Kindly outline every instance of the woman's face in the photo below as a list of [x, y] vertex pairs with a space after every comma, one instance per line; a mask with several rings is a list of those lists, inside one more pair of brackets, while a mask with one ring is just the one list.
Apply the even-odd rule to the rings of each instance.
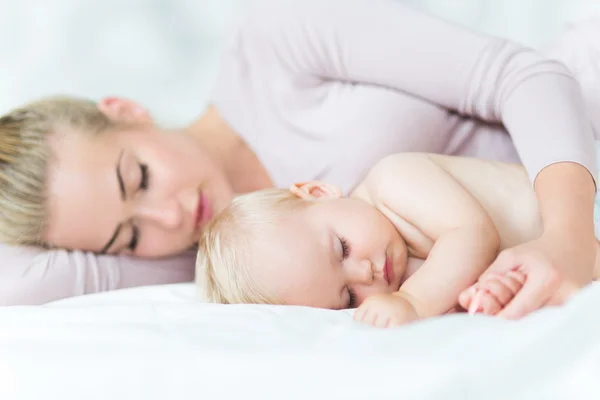
[[[164, 133], [147, 121], [132, 128], [95, 135], [71, 131], [56, 133], [50, 141], [53, 154], [49, 174], [49, 206], [50, 216], [45, 236], [48, 243], [61, 248], [76, 249], [111, 254], [132, 254], [142, 257], [159, 257], [178, 253], [193, 246], [199, 238], [202, 227], [216, 214], [229, 204], [233, 196], [233, 192], [222, 170], [203, 150], [197, 139], [190, 135], [176, 132]], [[133, 103], [121, 103], [113, 99], [116, 103], [101, 103], [100, 108], [115, 117], [125, 116], [143, 121], [145, 116]]]

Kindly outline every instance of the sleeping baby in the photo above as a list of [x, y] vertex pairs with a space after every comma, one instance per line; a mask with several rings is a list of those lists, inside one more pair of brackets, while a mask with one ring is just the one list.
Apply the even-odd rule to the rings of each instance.
[[[335, 185], [314, 181], [295, 184], [289, 189], [268, 189], [240, 196], [207, 227], [199, 244], [196, 277], [199, 292], [207, 301], [221, 303], [252, 303], [298, 305], [332, 309], [358, 308], [354, 315], [355, 320], [381, 327], [389, 327], [447, 313], [458, 305], [472, 313], [496, 314], [518, 293], [527, 277], [518, 268], [501, 275], [491, 275], [485, 280], [478, 280], [502, 250], [540, 237], [543, 228], [536, 198], [525, 170], [519, 165], [468, 158], [418, 153], [404, 153], [389, 156], [378, 163], [351, 196], [345, 197]], [[597, 279], [600, 269], [597, 262], [594, 270]]]

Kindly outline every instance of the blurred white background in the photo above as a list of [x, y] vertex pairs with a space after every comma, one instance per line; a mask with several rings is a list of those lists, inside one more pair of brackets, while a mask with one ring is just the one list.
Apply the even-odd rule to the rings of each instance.
[[[59, 93], [85, 96], [97, 99], [106, 95], [119, 95], [135, 99], [149, 108], [159, 122], [170, 124], [186, 123], [198, 116], [205, 104], [219, 60], [219, 53], [225, 42], [228, 28], [243, 12], [252, 0], [0, 0], [0, 113], [4, 112], [16, 105], [40, 96]], [[567, 21], [585, 18], [600, 12], [600, 0], [403, 0], [415, 6], [476, 30], [507, 37], [525, 44], [539, 48], [556, 36]]]

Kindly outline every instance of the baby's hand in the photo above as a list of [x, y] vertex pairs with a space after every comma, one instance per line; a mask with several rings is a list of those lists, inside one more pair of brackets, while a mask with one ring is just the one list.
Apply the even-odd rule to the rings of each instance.
[[488, 272], [475, 284], [461, 293], [459, 297], [459, 304], [471, 314], [480, 312], [486, 315], [495, 315], [501, 311], [516, 295], [521, 289], [525, 282], [526, 276], [521, 272], [517, 270], [511, 270], [504, 274], [493, 272]]
[[354, 315], [354, 320], [375, 326], [375, 327], [384, 328], [394, 327], [399, 325], [418, 320], [418, 315], [414, 306], [409, 300], [397, 294], [378, 294], [366, 298], [356, 311]]

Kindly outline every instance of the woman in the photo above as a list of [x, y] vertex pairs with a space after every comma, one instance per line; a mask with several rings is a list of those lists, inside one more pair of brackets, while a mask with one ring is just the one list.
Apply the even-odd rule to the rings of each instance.
[[372, 165], [387, 154], [405, 151], [424, 151], [523, 162], [535, 187], [546, 230], [538, 240], [501, 253], [492, 268], [507, 269], [524, 263], [537, 272], [540, 278], [527, 282], [514, 316], [521, 316], [547, 303], [564, 281], [583, 283], [590, 282], [594, 255], [593, 205], [595, 174], [594, 138], [578, 83], [564, 65], [504, 40], [475, 34], [420, 13], [392, 0], [261, 1], [249, 13], [224, 57], [209, 107], [199, 120], [178, 134], [167, 134], [155, 127], [144, 109], [132, 102], [111, 97], [96, 104], [74, 100], [49, 100], [14, 111], [0, 121], [3, 201], [1, 218], [3, 242], [12, 244], [45, 245], [74, 251], [4, 246], [0, 296], [2, 304], [34, 304], [74, 295], [131, 286], [192, 280], [194, 252], [184, 252], [196, 242], [203, 225], [236, 194], [275, 185], [281, 187], [302, 179], [324, 179], [350, 191]]

